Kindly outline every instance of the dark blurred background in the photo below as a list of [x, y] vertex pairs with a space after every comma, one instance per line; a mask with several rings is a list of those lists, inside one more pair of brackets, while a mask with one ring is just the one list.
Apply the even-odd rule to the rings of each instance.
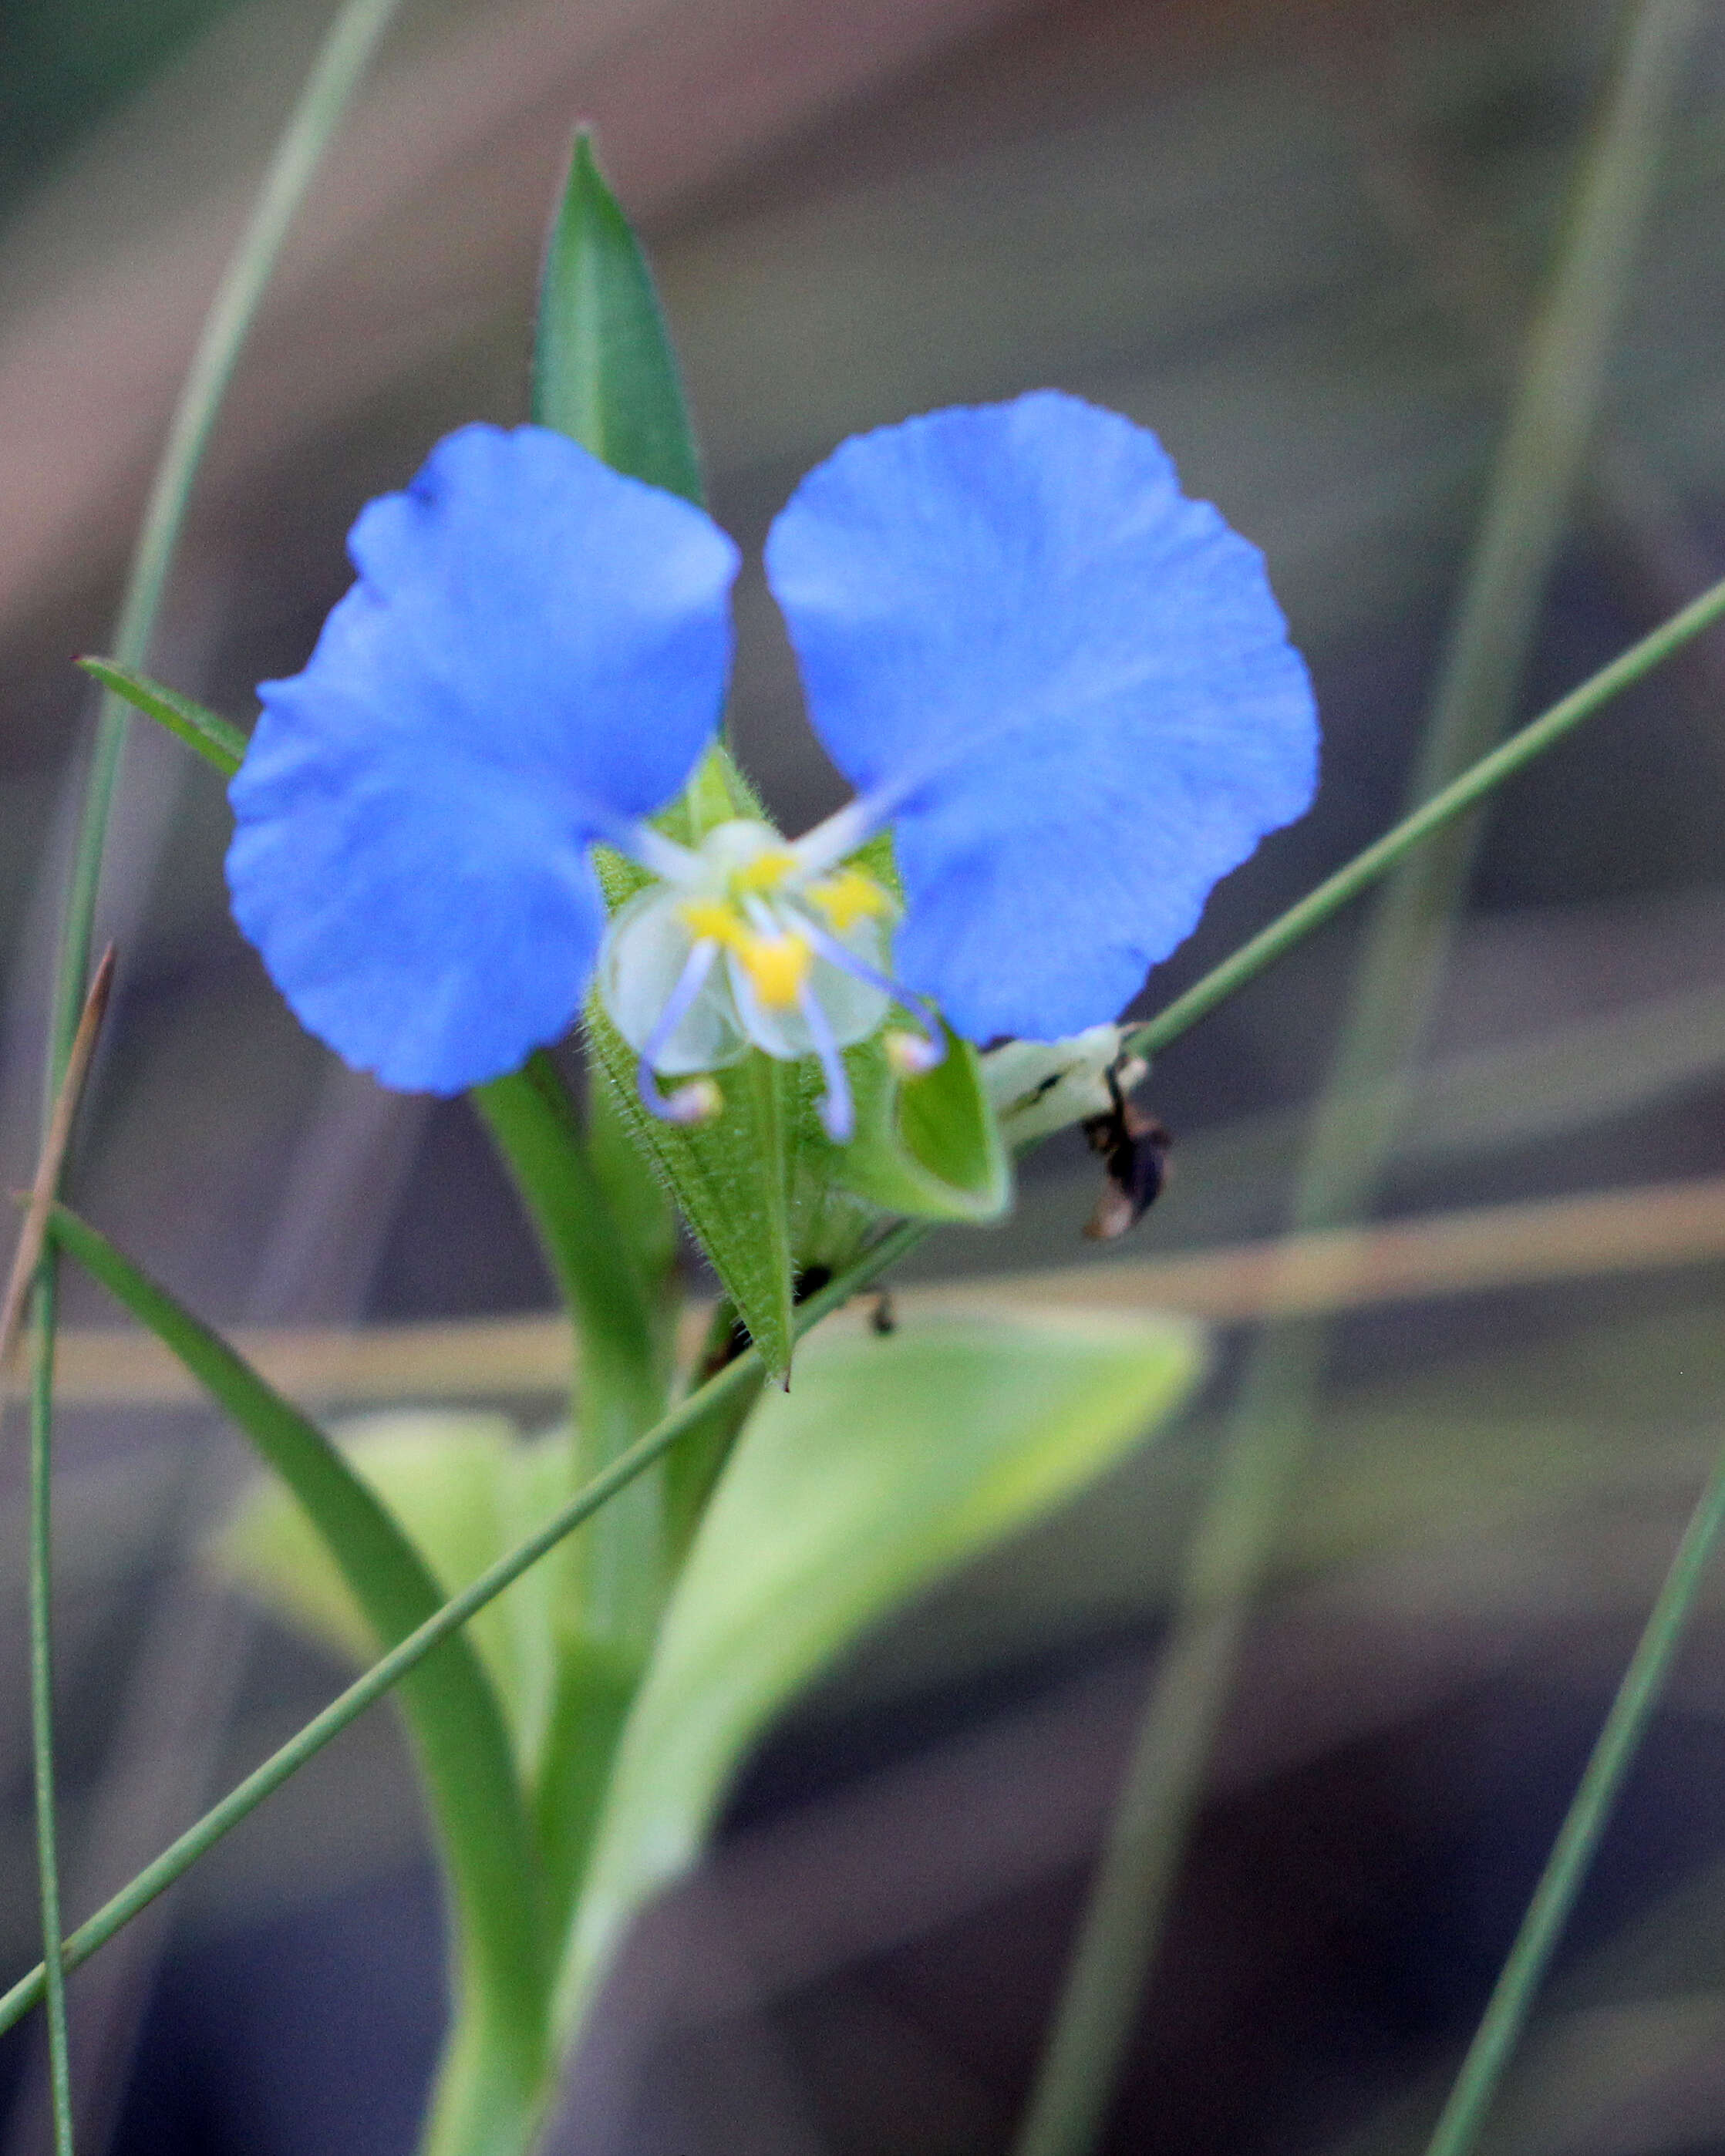
[[[1217, 895], [1201, 931], [1160, 973], [1163, 1000], [1394, 815], [1497, 438], [1620, 11], [1598, 0], [410, 0], [297, 226], [197, 495], [151, 670], [243, 719], [258, 678], [296, 670], [347, 578], [341, 537], [360, 505], [472, 417], [522, 418], [536, 250], [572, 121], [594, 123], [602, 157], [656, 260], [704, 446], [716, 512], [752, 556], [800, 472], [857, 429], [944, 403], [1059, 384], [1154, 426], [1202, 494], [1262, 547], [1318, 683], [1326, 778], [1311, 817], [1276, 838]], [[1722, 1272], [1715, 1262], [1629, 1269], [1606, 1248], [1555, 1275], [1349, 1316], [1338, 1330], [1322, 1442], [1290, 1522], [1113, 2138], [1120, 2151], [1399, 2148], [1476, 2013], [1712, 1445], [1718, 1441]], [[588, 2059], [567, 2149], [956, 2156], [1005, 2146], [1158, 1627], [1214, 1419], [1207, 1401], [1187, 1429], [1028, 1543], [979, 1568], [881, 1634], [774, 1739], [742, 1791], [710, 1873], [643, 1926]], [[176, 386], [228, 249], [331, 9], [300, 0], [0, 0], [0, 1172], [26, 1181], [55, 914], [90, 713], [69, 655], [101, 648]], [[103, 904], [123, 953], [80, 1180], [85, 1208], [208, 1317], [267, 1324], [433, 1319], [544, 1306], [548, 1288], [466, 1108], [382, 1095], [299, 1034], [226, 918], [226, 807], [213, 776], [167, 740], [131, 749]], [[1717, 1174], [1725, 1098], [1725, 643], [1715, 637], [1589, 725], [1495, 810], [1384, 1205], [1393, 1213]], [[140, 1926], [77, 1981], [79, 2059], [90, 2092], [84, 2150], [405, 2150], [435, 2034], [437, 1920], [413, 1799], [390, 1724], [362, 1723], [217, 1852], [162, 1920]], [[203, 1578], [197, 1540], [241, 1472], [237, 1444], [189, 1411], [92, 1397], [65, 1412], [60, 1437], [61, 1666], [70, 1894], [80, 1914], [300, 1719], [336, 1673]], [[1519, 2151], [1725, 2151], [1725, 1644], [1710, 1608], [1610, 1840], [1499, 2137]], [[1725, 28], [1706, 8], [1664, 147], [1602, 428], [1553, 583], [1523, 701], [1530, 711], [1725, 571]], [[1175, 1182], [1124, 1262], [1266, 1235], [1347, 988], [1354, 923], [1321, 937], [1178, 1045], [1149, 1096], [1177, 1133]], [[734, 720], [746, 759], [793, 829], [837, 800], [756, 568], [742, 593]], [[0, 1661], [0, 1948], [11, 1974], [33, 1958], [20, 1492], [16, 1438], [0, 1464], [0, 1568], [17, 1650]], [[1035, 1163], [1019, 1215], [990, 1235], [938, 1239], [922, 1271], [1005, 1275], [1097, 1255], [1078, 1240], [1095, 1172], [1075, 1142]], [[8, 2056], [9, 2156], [44, 2147], [40, 2062], [25, 2037]], [[490, 1387], [530, 1424], [555, 1404]]]

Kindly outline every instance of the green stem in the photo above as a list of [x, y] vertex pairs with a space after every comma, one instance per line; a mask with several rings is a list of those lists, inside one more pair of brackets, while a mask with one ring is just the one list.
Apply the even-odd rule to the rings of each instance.
[[[738, 1390], [759, 1383], [758, 1352], [752, 1348], [695, 1392], [555, 1512], [536, 1532], [482, 1573], [375, 1664], [198, 1821], [64, 1942], [64, 1966], [75, 1968], [182, 1876], [193, 1863], [445, 1640]], [[835, 1281], [798, 1307], [794, 1324], [798, 1337], [911, 1252], [927, 1231], [911, 1222], [891, 1231]], [[44, 1997], [44, 1972], [40, 1964], [0, 1998], [0, 2032], [9, 2027]]]
[[[325, 42], [305, 92], [278, 146], [253, 214], [213, 304], [169, 428], [132, 558], [116, 631], [116, 654], [123, 665], [140, 665], [148, 650], [194, 478], [223, 394], [287, 228], [371, 54], [398, 0], [349, 0]], [[72, 2133], [61, 1962], [53, 1756], [50, 1502], [56, 1260], [51, 1251], [44, 1257], [35, 1297], [30, 1444], [32, 1486], [30, 1562], [32, 1726], [44, 1958], [57, 1971], [49, 1997], [50, 2072], [57, 2156], [71, 2156]], [[54, 1100], [70, 1053], [87, 980], [103, 857], [127, 728], [127, 705], [109, 691], [102, 696], [67, 895], [49, 1014], [46, 1100]]]
[[[33, 1365], [30, 1458], [29, 1652], [36, 1845], [44, 1965], [53, 1964], [62, 1938], [52, 1706], [51, 1546], [51, 1356], [38, 1353]], [[57, 1967], [46, 1990], [51, 2106], [55, 2156], [72, 2156], [74, 2140], [64, 1969]], [[33, 1301], [37, 1337], [53, 1332], [58, 1291], [57, 1270], [50, 1258], [39, 1270]]]
[[[655, 1329], [647, 1293], [593, 1167], [577, 1111], [555, 1065], [541, 1050], [518, 1072], [477, 1086], [471, 1095], [528, 1208], [577, 1330], [580, 1345], [578, 1397], [572, 1420], [572, 1486], [579, 1486], [618, 1458], [655, 1422], [665, 1404]], [[577, 1599], [582, 1635], [644, 1651], [657, 1616], [664, 1569], [657, 1490], [649, 1482], [630, 1491], [582, 1554]]]
[[1511, 2056], [1671, 1667], [1725, 1521], [1725, 1452], [1722, 1452], [1686, 1530], [1596, 1743], [1515, 1940], [1428, 2146], [1427, 2156], [1465, 2156], [1472, 2145]]
[[[146, 659], [179, 539], [191, 491], [220, 408], [286, 235], [398, 0], [347, 0], [324, 41], [300, 100], [279, 141], [247, 225], [213, 300], [172, 416], [133, 553], [115, 633], [113, 656], [122, 668], [141, 668]], [[108, 691], [103, 695], [64, 925], [51, 1029], [51, 1060], [56, 1074], [71, 1040], [87, 971], [102, 856], [128, 722], [128, 706]]]
[[[1625, 35], [1578, 180], [1570, 224], [1494, 471], [1490, 496], [1424, 733], [1412, 789], [1419, 806], [1400, 825], [1132, 1038], [1139, 1052], [1153, 1053], [1377, 878], [1401, 865], [1367, 934], [1347, 1014], [1317, 1111], [1291, 1210], [1296, 1230], [1327, 1227], [1355, 1216], [1375, 1187], [1402, 1108], [1399, 1084], [1430, 1008], [1454, 912], [1465, 889], [1477, 832], [1455, 820], [1471, 805], [1725, 609], [1725, 586], [1717, 588], [1491, 754], [1481, 754], [1508, 720], [1594, 419], [1609, 342], [1651, 186], [1658, 130], [1677, 75], [1695, 0], [1647, 0], [1625, 14]], [[1268, 1327], [1255, 1338], [1223, 1440], [1216, 1485], [1189, 1551], [1164, 1649], [1084, 1917], [1019, 2145], [1019, 2156], [1086, 2156], [1101, 2133], [1166, 1913], [1287, 1490], [1310, 1440], [1328, 1352], [1325, 1327], [1310, 1322]]]

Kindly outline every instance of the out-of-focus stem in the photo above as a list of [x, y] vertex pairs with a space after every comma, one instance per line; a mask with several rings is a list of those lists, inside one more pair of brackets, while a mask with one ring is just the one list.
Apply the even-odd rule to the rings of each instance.
[[[1324, 1327], [1310, 1320], [1268, 1327], [1254, 1343], [1224, 1435], [1216, 1483], [1189, 1552], [1167, 1643], [1090, 1894], [1065, 1986], [1018, 2146], [1019, 2156], [1087, 2156], [1101, 2129], [1163, 1924], [1286, 1489], [1308, 1443], [1328, 1349]], [[1502, 730], [1512, 710], [1592, 426], [1609, 345], [1651, 191], [1661, 128], [1695, 13], [1695, 0], [1644, 0], [1633, 8], [1576, 188], [1567, 233], [1512, 413], [1411, 781], [1413, 801], [1441, 794]], [[1403, 1097], [1399, 1081], [1424, 1027], [1454, 913], [1464, 895], [1478, 827], [1447, 816], [1404, 837], [1401, 860], [1368, 932], [1347, 1015], [1316, 1114], [1291, 1210], [1296, 1233], [1347, 1221], [1370, 1199], [1392, 1142]], [[1133, 1041], [1142, 1053], [1190, 1017], [1177, 1006]], [[1311, 918], [1276, 925], [1271, 936], [1306, 933]]]
[[[213, 303], [171, 423], [131, 563], [115, 635], [115, 654], [123, 665], [138, 666], [146, 656], [198, 468], [229, 380], [288, 228], [398, 0], [347, 0], [325, 41], [296, 109], [279, 142], [250, 218]], [[53, 1770], [50, 1492], [56, 1257], [49, 1249], [38, 1270], [31, 1399], [30, 1576], [32, 1723], [45, 1964], [55, 1972], [49, 1989], [50, 2079], [57, 2156], [72, 2156], [72, 2123], [64, 2005]], [[62, 924], [49, 1015], [46, 1101], [55, 1100], [71, 1055], [88, 974], [103, 857], [127, 728], [128, 706], [109, 691], [102, 696]]]

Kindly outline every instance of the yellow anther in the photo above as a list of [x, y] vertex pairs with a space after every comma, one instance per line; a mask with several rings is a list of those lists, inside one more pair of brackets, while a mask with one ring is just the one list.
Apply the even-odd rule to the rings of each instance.
[[737, 870], [732, 879], [732, 886], [741, 896], [776, 891], [797, 865], [796, 856], [788, 849], [778, 848], [764, 851]]
[[814, 957], [810, 947], [801, 937], [790, 933], [752, 935], [733, 946], [762, 1004], [770, 1009], [783, 1009], [795, 1007]]
[[842, 934], [860, 920], [885, 917], [893, 911], [893, 902], [886, 891], [863, 871], [850, 866], [808, 887], [806, 896], [824, 915], [835, 933]]
[[680, 909], [681, 918], [696, 941], [711, 940], [726, 948], [741, 951], [753, 932], [734, 906], [721, 900], [695, 899], [685, 901]]

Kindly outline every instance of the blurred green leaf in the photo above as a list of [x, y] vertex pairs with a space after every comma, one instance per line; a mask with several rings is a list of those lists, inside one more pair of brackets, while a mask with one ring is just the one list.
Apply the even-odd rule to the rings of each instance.
[[536, 423], [568, 434], [618, 470], [700, 503], [703, 495], [699, 465], [675, 359], [649, 269], [639, 243], [597, 166], [589, 135], [583, 129], [575, 137], [567, 188], [548, 244], [541, 286], [535, 349], [532, 413]]
[[[532, 2086], [542, 2047], [544, 1917], [527, 1815], [498, 1700], [473, 1645], [459, 1634], [440, 1645], [403, 1682], [400, 1697], [434, 1806], [469, 1963], [469, 1983], [485, 2005], [489, 2040], [514, 2051], [522, 2086]], [[290, 1490], [378, 1640], [393, 1645], [436, 1613], [446, 1597], [417, 1547], [327, 1437], [255, 1373], [234, 1349], [152, 1281], [115, 1245], [64, 1206], [54, 1208], [51, 1229], [59, 1245], [163, 1342], [234, 1419]]]
[[[349, 1467], [389, 1510], [423, 1558], [444, 1599], [460, 1589], [546, 1517], [566, 1492], [567, 1469], [562, 1432], [525, 1444], [507, 1417], [495, 1414], [402, 1410], [354, 1419], [334, 1431]], [[209, 1544], [209, 1554], [222, 1572], [278, 1615], [357, 1666], [376, 1659], [381, 1636], [311, 1522], [279, 1483], [259, 1482]], [[545, 1743], [555, 1686], [554, 1568], [541, 1564], [477, 1615], [468, 1628], [506, 1712], [524, 1779], [531, 1781]]]
[[1187, 1398], [1204, 1364], [1197, 1328], [1170, 1318], [1111, 1321], [1020, 1318], [931, 1325], [885, 1338], [817, 1338], [806, 1348], [792, 1393], [768, 1395], [739, 1440], [696, 1535], [624, 1735], [558, 1992], [561, 2026], [572, 2024], [632, 1912], [696, 1858], [738, 1766], [775, 1716], [869, 1627], [965, 1560], [1050, 1510], [1110, 1466]]
[[[532, 1822], [553, 1928], [566, 1922], [606, 1785], [617, 1738], [642, 1667], [640, 1651], [571, 1633], [560, 1619], [557, 1568], [542, 1562], [477, 1614], [468, 1627], [507, 1714], [523, 1783], [533, 1791]], [[567, 1494], [567, 1434], [557, 1430], [525, 1443], [506, 1416], [403, 1409], [355, 1419], [336, 1432], [349, 1466], [400, 1522], [447, 1596], [459, 1592], [543, 1522]], [[358, 1666], [376, 1658], [379, 1636], [309, 1522], [277, 1484], [259, 1483], [208, 1547], [216, 1567], [278, 1617]]]
[[248, 738], [238, 726], [215, 712], [142, 675], [103, 659], [85, 656], [75, 663], [104, 686], [171, 732], [228, 778], [237, 772], [245, 753]]

